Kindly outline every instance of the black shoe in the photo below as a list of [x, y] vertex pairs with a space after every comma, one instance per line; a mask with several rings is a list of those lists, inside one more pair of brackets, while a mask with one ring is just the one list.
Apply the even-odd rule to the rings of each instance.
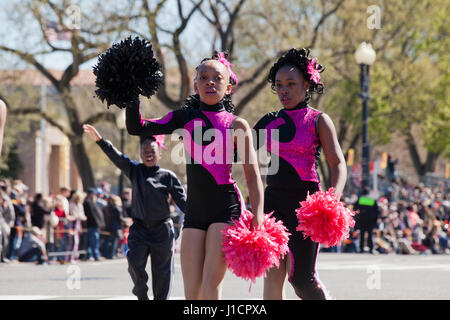
[[149, 298], [147, 294], [146, 295], [138, 296], [138, 300], [149, 300]]

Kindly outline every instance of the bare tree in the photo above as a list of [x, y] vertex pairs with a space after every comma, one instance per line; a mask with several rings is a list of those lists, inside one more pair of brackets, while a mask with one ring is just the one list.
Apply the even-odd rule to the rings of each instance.
[[[42, 34], [42, 40], [45, 45], [45, 49], [37, 52], [35, 48], [27, 50], [19, 49], [4, 44], [0, 44], [0, 50], [11, 53], [19, 58], [24, 62], [32, 66], [51, 82], [61, 100], [66, 116], [66, 120], [62, 123], [51, 114], [36, 107], [21, 107], [9, 104], [11, 108], [10, 113], [18, 115], [31, 114], [39, 114], [65, 134], [70, 141], [74, 158], [80, 174], [84, 187], [90, 187], [95, 186], [94, 178], [88, 155], [85, 148], [82, 137], [82, 123], [92, 123], [102, 120], [115, 121], [115, 114], [105, 111], [98, 112], [87, 117], [81, 114], [74, 98], [71, 82], [77, 75], [82, 64], [96, 57], [110, 46], [111, 38], [117, 37], [124, 28], [131, 15], [125, 14], [125, 19], [112, 11], [108, 12], [102, 12], [106, 17], [95, 12], [99, 17], [95, 18], [89, 10], [83, 12], [80, 7], [73, 7], [70, 1], [65, 1], [62, 5], [60, 2], [47, 0], [48, 1], [31, 1], [25, 4], [21, 3], [20, 10], [24, 10], [23, 14], [30, 14], [39, 27]], [[38, 57], [55, 52], [65, 52], [71, 55], [72, 61], [58, 79], [45, 65], [38, 61]], [[70, 33], [70, 47], [56, 46], [47, 33], [49, 20], [59, 27], [58, 33], [66, 32]], [[80, 14], [77, 18], [82, 23], [75, 29], [68, 19], [68, 8], [80, 10], [74, 14]], [[9, 99], [5, 97], [5, 102]]]
[[[144, 18], [146, 25], [146, 29], [145, 33], [133, 27], [129, 27], [128, 31], [132, 32], [145, 38], [150, 39], [157, 59], [160, 63], [163, 74], [166, 74], [166, 60], [163, 53], [163, 48], [170, 50], [175, 56], [179, 72], [180, 80], [179, 92], [177, 97], [171, 97], [168, 92], [167, 87], [167, 80], [165, 76], [164, 82], [156, 94], [157, 98], [166, 106], [171, 109], [175, 109], [179, 107], [182, 102], [189, 96], [189, 89], [191, 85], [191, 81], [189, 67], [183, 51], [184, 49], [181, 43], [180, 38], [182, 34], [186, 29], [193, 15], [199, 8], [204, 0], [199, 0], [193, 3], [192, 7], [188, 11], [184, 8], [181, 0], [176, 0], [176, 5], [178, 17], [177, 24], [174, 30], [166, 28], [158, 24], [157, 18], [162, 14], [162, 10], [167, 2], [167, 0], [160, 0], [153, 7], [150, 0], [141, 0], [138, 5], [141, 13], [140, 19]], [[170, 43], [162, 43], [160, 33], [162, 32], [170, 37]]]

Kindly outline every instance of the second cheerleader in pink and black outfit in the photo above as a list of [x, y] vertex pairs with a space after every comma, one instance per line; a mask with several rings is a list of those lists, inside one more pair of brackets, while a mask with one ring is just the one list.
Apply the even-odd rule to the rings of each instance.
[[254, 127], [256, 135], [254, 140], [257, 149], [265, 143], [271, 155], [271, 162], [277, 161], [279, 165], [277, 172], [267, 176], [267, 185], [264, 195], [264, 212], [274, 212], [273, 216], [282, 221], [291, 234], [289, 238], [289, 256], [280, 262], [280, 267], [271, 269], [264, 281], [264, 299], [284, 299], [284, 283], [287, 276], [297, 295], [303, 299], [325, 299], [330, 297], [318, 276], [316, 266], [319, 244], [308, 238], [304, 239], [302, 232], [296, 230], [298, 223], [295, 210], [300, 206], [299, 202], [305, 200], [308, 193], [313, 194], [321, 189], [317, 164], [322, 148], [330, 166], [332, 175], [332, 185], [338, 194], [343, 191], [346, 178], [346, 166], [333, 123], [327, 115], [311, 107], [308, 103], [312, 92], [322, 93], [323, 87], [319, 72], [323, 71], [322, 66], [309, 57], [309, 49], [291, 49], [280, 58], [271, 68], [268, 79], [283, 106], [281, 110], [269, 113], [262, 117]]

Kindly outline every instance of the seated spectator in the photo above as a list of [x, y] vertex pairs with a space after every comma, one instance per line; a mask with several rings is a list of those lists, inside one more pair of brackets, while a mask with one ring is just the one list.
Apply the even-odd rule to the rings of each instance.
[[435, 223], [430, 231], [426, 236], [422, 243], [426, 247], [433, 253], [431, 254], [436, 254], [440, 253], [439, 242], [438, 227]]
[[441, 247], [442, 253], [446, 254], [450, 254], [449, 243], [450, 230], [449, 226], [448, 221], [445, 221], [440, 233], [439, 240], [440, 245]]
[[408, 205], [406, 209], [407, 210], [406, 213], [408, 225], [411, 228], [409, 229], [414, 229], [420, 218], [417, 212], [417, 207], [414, 203], [413, 205]]
[[42, 264], [47, 261], [47, 254], [44, 241], [43, 242], [42, 231], [37, 227], [35, 226], [31, 228], [31, 231], [25, 232], [22, 241], [21, 245], [17, 253], [18, 258], [20, 262], [34, 262], [38, 264]]
[[388, 254], [392, 252], [393, 252], [393, 248], [390, 243], [386, 240], [385, 236], [385, 232], [382, 230], [375, 230], [375, 241], [374, 239], [375, 246], [375, 250], [380, 253], [383, 254]]
[[398, 231], [397, 235], [398, 241], [398, 253], [401, 254], [417, 254], [417, 252], [412, 246], [412, 244], [409, 238], [409, 229], [405, 229], [404, 231]]
[[347, 253], [355, 253], [359, 252], [359, 238], [358, 231], [356, 230], [350, 230], [349, 234], [349, 238], [343, 241], [343, 245], [342, 252]]
[[387, 242], [389, 243], [392, 248], [391, 254], [392, 253], [396, 253], [398, 250], [398, 242], [395, 236], [395, 232], [393, 228], [390, 227], [385, 229], [384, 237]]
[[428, 248], [422, 244], [423, 240], [425, 239], [425, 235], [423, 231], [423, 220], [419, 219], [417, 219], [417, 223], [414, 228], [412, 232], [411, 239], [412, 241], [411, 246], [418, 252], [422, 253], [426, 253], [428, 250]]

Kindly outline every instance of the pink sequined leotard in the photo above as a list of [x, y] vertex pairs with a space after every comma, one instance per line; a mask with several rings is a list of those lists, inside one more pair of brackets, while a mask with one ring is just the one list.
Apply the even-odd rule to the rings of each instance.
[[126, 122], [129, 133], [135, 135], [153, 135], [178, 133], [183, 140], [186, 159], [187, 191], [187, 198], [185, 215], [184, 228], [194, 228], [206, 230], [210, 224], [217, 222], [231, 222], [231, 218], [238, 218], [243, 207], [242, 200], [235, 182], [232, 177], [231, 170], [235, 152], [232, 130], [232, 124], [237, 117], [225, 110], [222, 101], [215, 105], [207, 105], [197, 100], [194, 107], [183, 108], [170, 112], [162, 119], [143, 119], [140, 112], [139, 105], [131, 105], [127, 107]]

